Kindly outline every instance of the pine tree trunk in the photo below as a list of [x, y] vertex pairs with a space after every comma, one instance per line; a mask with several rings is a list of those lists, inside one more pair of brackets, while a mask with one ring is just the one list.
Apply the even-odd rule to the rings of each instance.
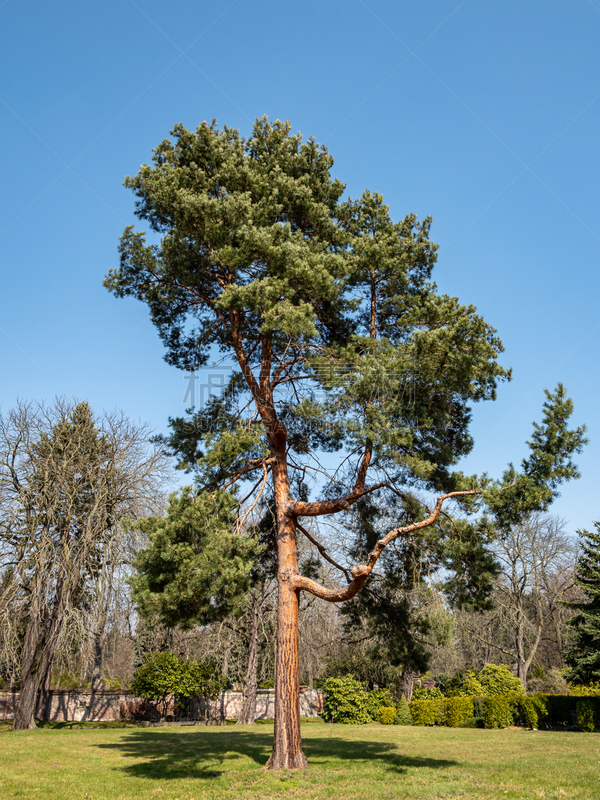
[[254, 724], [256, 717], [256, 705], [258, 662], [259, 617], [260, 613], [260, 598], [256, 592], [251, 592], [252, 599], [250, 613], [249, 648], [247, 666], [244, 681], [244, 700], [237, 724]]
[[304, 768], [308, 766], [308, 762], [302, 750], [300, 724], [298, 627], [299, 593], [293, 586], [293, 581], [297, 571], [297, 560], [295, 526], [293, 520], [278, 509], [278, 594], [277, 643], [275, 673], [275, 721], [273, 751], [267, 765], [269, 769], [292, 768]]

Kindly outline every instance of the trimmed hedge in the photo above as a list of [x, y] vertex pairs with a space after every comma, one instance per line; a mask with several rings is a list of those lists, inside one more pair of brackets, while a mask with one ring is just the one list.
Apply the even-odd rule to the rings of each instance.
[[337, 678], [329, 678], [324, 685], [325, 697], [322, 716], [325, 720], [345, 724], [365, 724], [376, 720], [381, 721], [379, 711], [383, 708], [387, 709], [386, 719], [391, 717], [390, 721], [383, 724], [392, 724], [396, 715], [396, 710], [391, 693], [388, 689], [381, 689], [368, 691], [362, 683], [351, 676]]
[[432, 699], [430, 700], [417, 700], [411, 701], [409, 705], [412, 718], [413, 724], [418, 725], [431, 726], [444, 724], [444, 700]]
[[483, 704], [483, 718], [485, 728], [491, 729], [496, 728], [506, 728], [513, 724], [514, 720], [511, 702], [508, 695], [503, 696], [485, 697]]
[[409, 703], [413, 724], [429, 726], [434, 725], [441, 725], [451, 727], [457, 727], [465, 720], [474, 716], [472, 697], [456, 697], [452, 698], [425, 700], [415, 700]]
[[472, 725], [471, 718], [482, 718], [483, 726], [487, 728], [503, 728], [516, 724], [535, 729], [540, 728], [570, 727], [574, 724], [576, 712], [579, 727], [583, 730], [591, 731], [600, 726], [600, 697], [594, 696], [547, 695], [541, 694], [527, 696], [517, 692], [499, 696], [479, 698], [456, 697], [443, 700], [416, 700], [409, 704], [414, 725], [444, 725], [452, 727], [461, 726], [465, 723]]
[[457, 727], [467, 719], [474, 717], [474, 708], [473, 699], [469, 697], [455, 697], [453, 698], [447, 698], [444, 702], [444, 724], [449, 727]]

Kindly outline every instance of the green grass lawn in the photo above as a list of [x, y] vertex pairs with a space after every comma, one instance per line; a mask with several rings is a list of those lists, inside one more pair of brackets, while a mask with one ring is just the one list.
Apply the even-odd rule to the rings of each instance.
[[196, 800], [218, 798], [301, 798], [305, 800], [360, 798], [379, 800], [385, 798], [526, 798], [594, 800], [600, 797], [600, 735], [575, 732], [539, 732], [516, 729], [494, 730], [409, 727], [303, 724], [304, 747], [311, 768], [297, 772], [268, 772], [262, 768], [270, 753], [272, 723], [249, 727], [101, 727], [66, 726], [19, 732], [0, 730], [0, 798], [30, 798], [116, 800], [134, 798], [159, 798], [163, 800]]

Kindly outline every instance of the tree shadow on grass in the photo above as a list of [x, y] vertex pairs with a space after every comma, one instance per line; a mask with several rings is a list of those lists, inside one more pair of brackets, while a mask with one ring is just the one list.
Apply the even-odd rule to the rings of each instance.
[[[272, 748], [272, 734], [250, 732], [241, 730], [214, 732], [204, 730], [182, 733], [166, 729], [155, 731], [144, 729], [130, 732], [118, 742], [99, 744], [102, 749], [118, 751], [122, 757], [136, 759], [135, 763], [117, 768], [133, 776], [161, 780], [192, 778], [206, 779], [217, 778], [227, 771], [226, 762], [249, 758], [260, 768], [266, 764]], [[396, 744], [365, 739], [353, 740], [332, 736], [324, 738], [304, 738], [302, 747], [312, 767], [327, 768], [327, 762], [345, 761], [357, 764], [366, 762], [376, 764], [396, 774], [403, 774], [410, 768], [441, 769], [456, 765], [456, 761], [403, 755]]]

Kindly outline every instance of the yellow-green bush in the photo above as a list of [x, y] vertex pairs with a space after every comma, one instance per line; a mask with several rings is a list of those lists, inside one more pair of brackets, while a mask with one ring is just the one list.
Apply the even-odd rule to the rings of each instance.
[[366, 709], [373, 720], [377, 719], [379, 709], [383, 707], [392, 707], [394, 704], [390, 690], [386, 688], [382, 689], [375, 689], [368, 692]]
[[396, 716], [396, 708], [392, 706], [381, 706], [376, 713], [376, 717], [378, 722], [385, 725], [394, 724]]
[[325, 695], [323, 713], [323, 718], [327, 721], [349, 724], [364, 724], [372, 721], [369, 711], [369, 696], [362, 683], [349, 676], [340, 678], [330, 678], [325, 685]]
[[597, 697], [600, 696], [600, 682], [594, 682], [588, 685], [569, 685], [569, 696], [593, 696]]
[[457, 727], [465, 720], [474, 716], [473, 700], [469, 697], [454, 697], [444, 699], [444, 724], [449, 727]]
[[428, 726], [444, 724], [444, 700], [433, 699], [431, 700], [415, 700], [410, 703], [410, 708], [413, 724]]
[[483, 702], [483, 718], [485, 728], [506, 728], [513, 724], [513, 712], [511, 706], [511, 700], [509, 696], [503, 696], [486, 697]]
[[595, 719], [597, 716], [598, 708], [599, 704], [596, 697], [586, 697], [576, 702], [577, 724], [581, 731], [588, 732], [594, 732], [596, 726], [595, 723]]

